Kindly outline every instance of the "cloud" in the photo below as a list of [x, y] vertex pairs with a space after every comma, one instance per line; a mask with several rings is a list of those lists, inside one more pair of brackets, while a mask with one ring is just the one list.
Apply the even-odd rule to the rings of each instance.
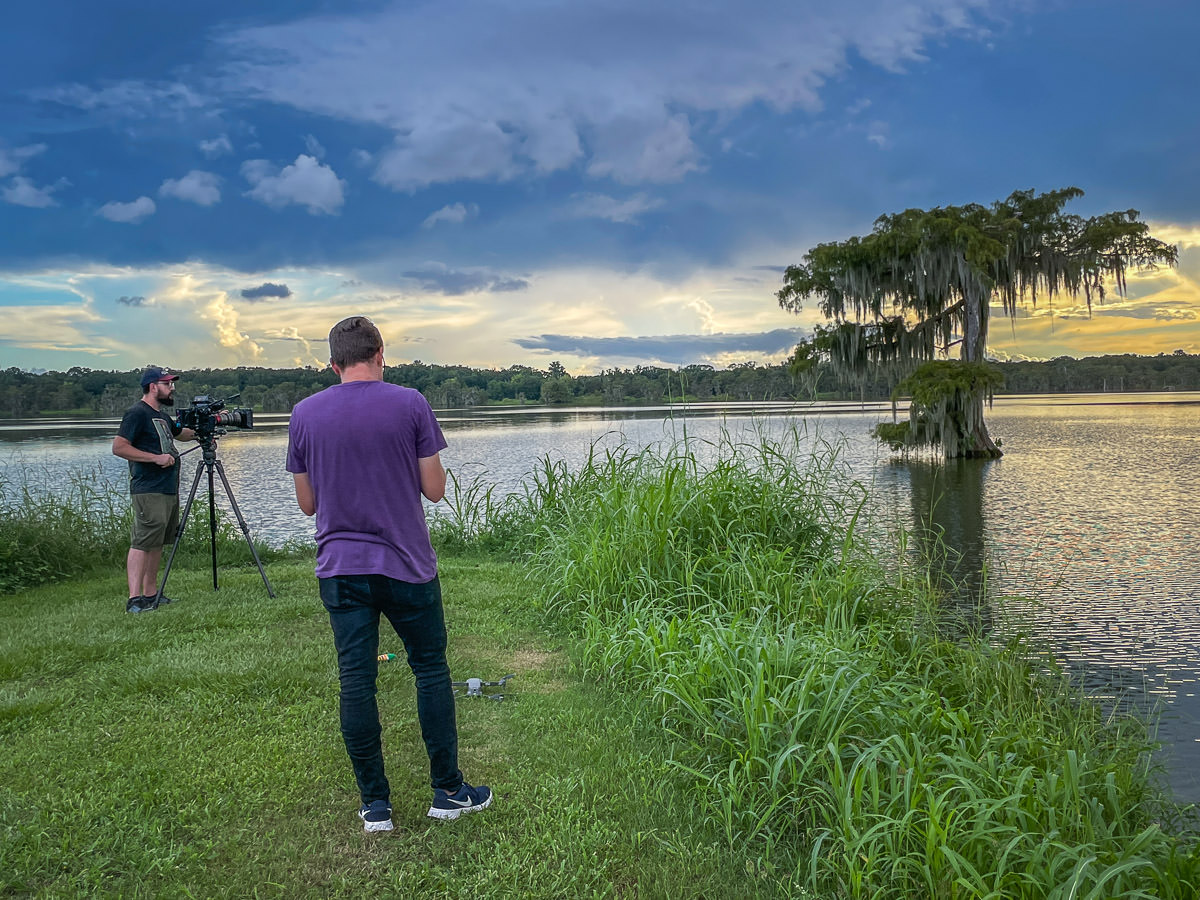
[[45, 208], [57, 205], [57, 201], [52, 197], [53, 193], [71, 184], [65, 179], [61, 179], [53, 185], [47, 185], [39, 188], [29, 179], [22, 176], [15, 176], [9, 185], [4, 187], [0, 194], [5, 202], [16, 205], [33, 208]]
[[241, 167], [242, 174], [253, 187], [244, 194], [277, 210], [292, 204], [304, 206], [310, 214], [338, 214], [344, 202], [343, 193], [345, 182], [339, 179], [331, 167], [323, 165], [314, 157], [300, 154], [294, 163], [278, 171], [266, 160], [247, 160]]
[[986, 358], [991, 361], [1000, 362], [1038, 362], [1045, 361], [1045, 357], [1035, 357], [1027, 354], [1015, 353], [1011, 353], [1002, 349], [998, 350], [989, 347], [986, 354]]
[[267, 282], [255, 288], [242, 289], [240, 293], [241, 297], [248, 300], [260, 300], [270, 298], [286, 298], [292, 296], [292, 292], [286, 284], [279, 284]]
[[112, 342], [103, 332], [104, 318], [95, 311], [90, 301], [80, 302], [4, 306], [4, 316], [0, 318], [0, 342], [10, 348], [17, 348], [37, 351], [41, 354], [60, 351], [103, 358], [114, 356]]
[[19, 171], [27, 160], [43, 152], [46, 148], [46, 144], [34, 144], [10, 149], [0, 145], [0, 177], [6, 177]]
[[1004, 319], [1026, 319], [1053, 311], [1040, 302], [1039, 307], [1034, 308], [1030, 305], [1018, 305], [1012, 312], [1008, 311], [1001, 305], [993, 304], [989, 305], [991, 321], [990, 329], [995, 329], [1003, 326]]
[[323, 159], [326, 153], [325, 149], [316, 138], [311, 134], [306, 134], [304, 138], [305, 146], [310, 156], [319, 159]]
[[641, 337], [599, 337], [546, 334], [534, 337], [514, 339], [514, 343], [525, 349], [586, 356], [636, 360], [654, 360], [672, 363], [690, 363], [732, 353], [743, 353], [775, 355], [792, 349], [806, 334], [804, 329], [787, 328], [758, 333], [645, 336]]
[[72, 107], [91, 112], [114, 112], [124, 117], [187, 113], [209, 105], [211, 100], [183, 83], [175, 82], [151, 82], [126, 80], [95, 88], [77, 83], [32, 91], [31, 96], [35, 99]]
[[604, 194], [583, 193], [572, 195], [567, 211], [569, 215], [579, 218], [598, 218], [622, 224], [633, 224], [641, 214], [662, 206], [663, 200], [649, 197], [641, 193], [622, 200]]
[[501, 293], [525, 290], [529, 285], [524, 279], [501, 276], [484, 270], [454, 270], [440, 263], [430, 263], [421, 269], [405, 271], [402, 275], [419, 283], [421, 289], [427, 292], [454, 295], [483, 292]]
[[233, 153], [233, 147], [227, 135], [223, 134], [214, 139], [200, 141], [199, 147], [202, 152], [207, 158], [212, 159], [229, 154]]
[[152, 301], [148, 301], [145, 296], [121, 296], [116, 299], [117, 304], [133, 307], [139, 307], [148, 305], [152, 305]]
[[663, 121], [652, 113], [640, 118], [624, 117], [608, 122], [605, 128], [598, 129], [593, 139], [594, 156], [587, 169], [588, 174], [596, 177], [607, 176], [626, 184], [678, 181], [689, 172], [700, 169], [699, 151], [692, 143], [688, 116], [677, 114]]
[[[513, 158], [517, 139], [494, 122], [480, 122], [458, 119], [447, 122], [434, 122], [420, 125], [395, 140], [394, 145], [380, 153], [373, 178], [378, 182], [397, 190], [414, 191], [440, 181], [494, 179], [502, 182], [516, 177], [520, 169]], [[455, 172], [453, 178], [444, 177], [447, 171]]]
[[180, 179], [166, 179], [160, 187], [158, 193], [160, 197], [172, 197], [194, 203], [205, 207], [214, 205], [220, 201], [219, 185], [221, 180], [216, 174], [200, 170], [192, 170]]
[[1180, 303], [1148, 306], [1120, 308], [1114, 308], [1094, 307], [1092, 313], [1097, 316], [1111, 316], [1162, 321], [1195, 321], [1200, 320], [1200, 311], [1191, 306]]
[[370, 13], [324, 14], [290, 22], [230, 29], [215, 40], [227, 57], [218, 80], [231, 96], [286, 105], [311, 113], [385, 127], [395, 138], [377, 157], [376, 180], [397, 190], [412, 191], [437, 183], [485, 179], [504, 181], [529, 173], [547, 174], [578, 165], [593, 176], [630, 184], [676, 181], [706, 164], [699, 143], [751, 108], [820, 110], [822, 87], [860, 59], [892, 72], [925, 60], [925, 46], [950, 34], [979, 36], [975, 22], [985, 0], [848, 0], [842, 4], [765, 0], [749, 15], [735, 5], [692, 0], [600, 0], [585, 4], [499, 4], [480, 0], [447, 5], [391, 3]]
[[156, 206], [153, 200], [145, 196], [141, 196], [136, 200], [128, 203], [112, 202], [106, 204], [98, 209], [96, 214], [114, 222], [132, 224], [137, 224], [156, 212]]
[[315, 355], [312, 348], [314, 342], [325, 342], [324, 338], [315, 340], [304, 337], [296, 327], [285, 327], [265, 332], [265, 338], [272, 341], [297, 343], [300, 347], [301, 353], [291, 358], [292, 365], [299, 367], [315, 363], [319, 365], [323, 362], [321, 358]]
[[1186, 250], [1200, 246], [1200, 225], [1156, 222], [1149, 222], [1152, 234], [1167, 243], [1178, 245], [1181, 250]]
[[429, 215], [422, 223], [422, 228], [429, 229], [441, 222], [452, 224], [460, 224], [468, 218], [477, 216], [480, 208], [474, 203], [466, 205], [460, 202], [451, 205], [447, 205]]
[[225, 294], [218, 294], [203, 308], [202, 316], [213, 323], [220, 346], [234, 352], [240, 359], [259, 360], [265, 355], [262, 346], [239, 328], [237, 311], [229, 302]]

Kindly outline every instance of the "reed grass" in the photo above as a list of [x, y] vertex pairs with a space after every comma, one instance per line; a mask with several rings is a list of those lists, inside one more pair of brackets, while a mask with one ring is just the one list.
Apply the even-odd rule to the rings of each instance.
[[645, 698], [687, 750], [674, 762], [691, 776], [696, 801], [721, 822], [730, 851], [749, 852], [757, 867], [816, 890], [849, 897], [1192, 897], [1200, 895], [1200, 861], [1193, 836], [1168, 833], [1181, 827], [1178, 811], [1153, 786], [1149, 725], [1134, 718], [1105, 717], [1027, 636], [994, 637], [969, 628], [946, 628], [930, 574], [880, 552], [861, 487], [846, 478], [832, 446], [813, 453], [797, 436], [704, 448], [705, 464], [683, 443], [665, 451], [619, 448], [595, 453], [576, 471], [544, 459], [532, 487], [498, 511], [506, 533], [523, 530], [530, 544], [528, 566], [547, 614], [578, 638], [581, 664], [593, 677]]

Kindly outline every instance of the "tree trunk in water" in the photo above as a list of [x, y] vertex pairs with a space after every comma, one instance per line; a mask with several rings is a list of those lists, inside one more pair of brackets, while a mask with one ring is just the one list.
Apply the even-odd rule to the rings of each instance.
[[997, 445], [993, 442], [988, 433], [986, 425], [982, 421], [971, 435], [971, 443], [963, 449], [962, 457], [976, 459], [991, 459], [1000, 458], [1003, 454]]
[[[965, 458], [992, 459], [1002, 457], [1002, 452], [992, 440], [988, 432], [983, 412], [984, 396], [977, 391], [968, 401], [969, 409], [965, 411], [966, 438], [960, 446], [958, 456]], [[986, 334], [987, 296], [980, 298], [967, 297], [962, 358], [965, 363], [982, 362], [986, 345]]]
[[1004, 454], [990, 437], [983, 414], [983, 395], [976, 395], [968, 402], [972, 405], [971, 415], [966, 416], [965, 439], [961, 444], [958, 455], [963, 458], [982, 459], [992, 459], [999, 458]]

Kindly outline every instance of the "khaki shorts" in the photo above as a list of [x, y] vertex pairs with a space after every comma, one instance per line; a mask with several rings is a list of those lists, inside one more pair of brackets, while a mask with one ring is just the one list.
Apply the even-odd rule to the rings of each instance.
[[130, 544], [133, 549], [144, 551], [152, 551], [163, 547], [166, 543], [174, 541], [178, 529], [179, 507], [178, 494], [140, 493], [131, 495], [132, 499], [133, 518], [130, 535]]

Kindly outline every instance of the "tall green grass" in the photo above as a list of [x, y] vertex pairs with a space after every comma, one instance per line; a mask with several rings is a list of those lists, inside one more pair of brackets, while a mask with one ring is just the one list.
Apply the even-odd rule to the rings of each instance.
[[[132, 516], [129, 494], [106, 480], [100, 471], [83, 468], [71, 471], [52, 482], [26, 470], [0, 470], [0, 594], [7, 594], [31, 587], [125, 566]], [[196, 496], [173, 566], [201, 566], [210, 560], [212, 547], [207, 499]], [[217, 506], [217, 545], [218, 564], [238, 563], [253, 564], [245, 538], [232, 516]], [[278, 551], [257, 540], [254, 546], [264, 561], [291, 552], [294, 548]], [[168, 545], [164, 552], [163, 565], [171, 549]]]
[[1194, 841], [1167, 833], [1180, 823], [1151, 785], [1151, 739], [1144, 721], [1104, 717], [1098, 707], [1080, 696], [1037, 648], [1018, 635], [1001, 642], [969, 630], [945, 629], [929, 575], [879, 551], [878, 536], [868, 533], [864, 491], [844, 476], [833, 447], [807, 452], [800, 437], [704, 447], [705, 465], [687, 444], [665, 451], [619, 449], [593, 454], [577, 471], [545, 459], [526, 493], [498, 503], [488, 494], [483, 515], [498, 524], [494, 538], [529, 553], [528, 567], [547, 613], [577, 636], [582, 664], [593, 676], [645, 697], [687, 749], [675, 762], [692, 777], [696, 800], [720, 821], [731, 849], [750, 850], [756, 866], [817, 890], [848, 897], [1194, 897], [1200, 894], [1200, 861]]

